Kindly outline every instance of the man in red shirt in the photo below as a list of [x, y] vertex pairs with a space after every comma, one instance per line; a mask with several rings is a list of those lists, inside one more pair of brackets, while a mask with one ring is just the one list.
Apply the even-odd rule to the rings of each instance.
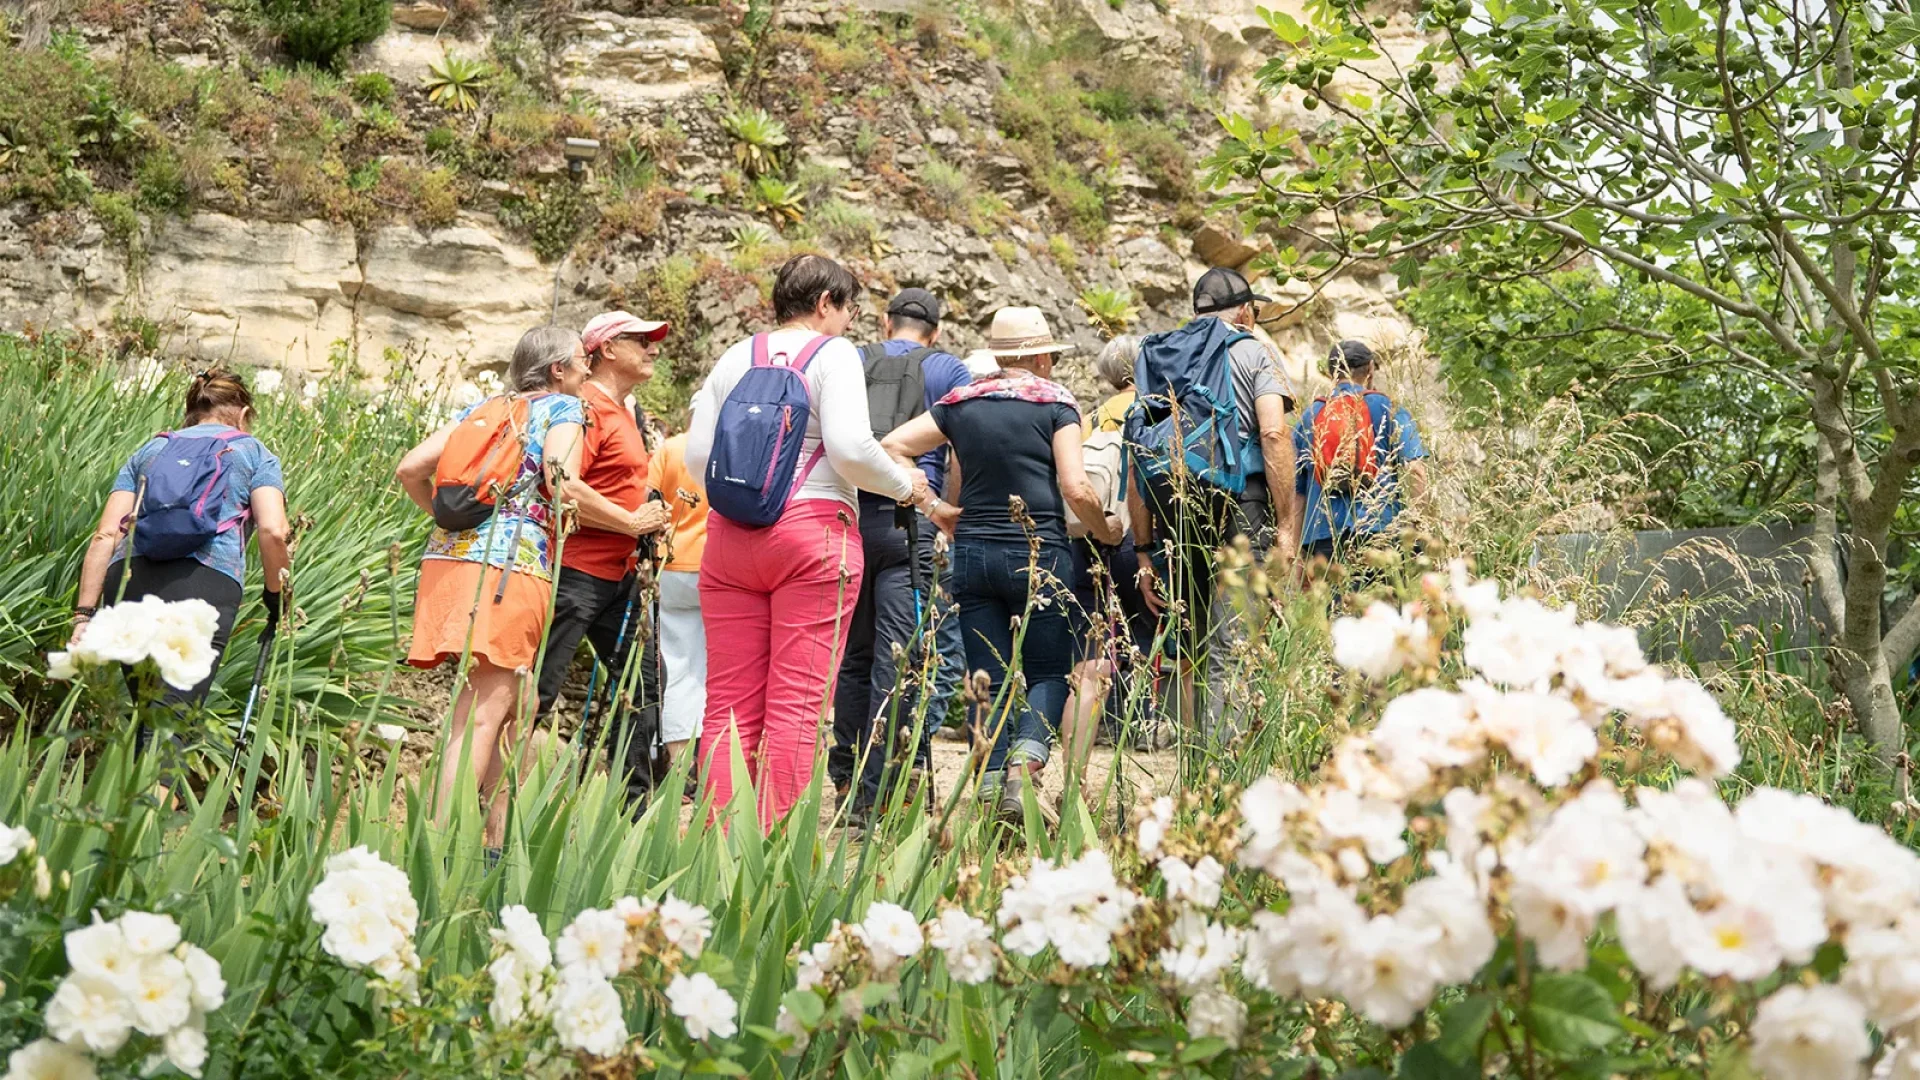
[[[666, 527], [671, 514], [665, 502], [646, 500], [649, 450], [628, 395], [652, 377], [660, 342], [670, 330], [668, 324], [617, 311], [595, 316], [581, 335], [592, 372], [579, 392], [587, 422], [580, 477], [568, 479], [563, 497], [577, 506], [578, 529], [566, 537], [554, 589], [554, 613], [537, 683], [541, 716], [553, 708], [582, 638], [590, 642], [606, 673], [613, 703], [606, 741], [612, 763], [624, 762], [629, 799], [641, 798], [651, 787], [653, 736], [659, 727], [660, 677], [654, 622], [642, 604], [636, 567], [638, 541]], [[626, 676], [629, 657], [640, 658], [636, 680]]]

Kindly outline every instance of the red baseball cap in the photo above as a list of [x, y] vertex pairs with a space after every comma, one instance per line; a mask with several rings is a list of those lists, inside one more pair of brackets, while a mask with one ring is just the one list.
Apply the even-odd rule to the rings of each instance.
[[644, 320], [626, 311], [616, 311], [600, 314], [589, 321], [581, 335], [584, 349], [591, 354], [607, 342], [621, 335], [630, 334], [642, 335], [653, 341], [660, 341], [670, 332], [670, 326], [668, 322]]

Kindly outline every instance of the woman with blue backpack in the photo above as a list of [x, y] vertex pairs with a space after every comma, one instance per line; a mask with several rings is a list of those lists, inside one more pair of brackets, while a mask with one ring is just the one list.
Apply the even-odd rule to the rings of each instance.
[[182, 428], [150, 438], [121, 467], [83, 562], [73, 621], [76, 640], [99, 607], [151, 595], [167, 601], [201, 599], [212, 605], [219, 616], [212, 644], [216, 660], [206, 677], [187, 690], [165, 685], [160, 703], [182, 707], [202, 704], [212, 684], [243, 599], [246, 541], [250, 534], [258, 539], [265, 581], [262, 599], [269, 629], [278, 625], [283, 589], [290, 566], [288, 522], [281, 463], [249, 430], [254, 414], [251, 392], [236, 373], [214, 368], [194, 375], [187, 390]]
[[843, 336], [858, 314], [859, 282], [843, 266], [821, 255], [796, 255], [778, 270], [772, 298], [777, 329], [737, 343], [724, 353], [695, 397], [685, 454], [687, 471], [704, 479], [710, 515], [698, 591], [710, 650], [707, 701], [699, 753], [701, 769], [717, 809], [727, 804], [737, 783], [731, 761], [739, 754], [756, 789], [759, 821], [764, 830], [786, 814], [812, 779], [820, 726], [845, 646], [864, 561], [855, 491], [865, 490], [904, 502], [933, 502], [923, 471], [891, 461], [871, 432], [864, 366], [857, 349]]

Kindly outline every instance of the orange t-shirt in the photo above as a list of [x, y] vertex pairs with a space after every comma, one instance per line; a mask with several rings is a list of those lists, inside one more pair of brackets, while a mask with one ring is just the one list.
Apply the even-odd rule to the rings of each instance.
[[706, 537], [708, 511], [702, 483], [688, 472], [685, 464], [686, 434], [682, 433], [666, 440], [652, 459], [648, 482], [652, 489], [661, 492], [671, 508], [671, 557], [662, 565], [665, 570], [695, 572], [699, 570]]
[[[631, 410], [591, 381], [583, 386], [580, 397], [587, 416], [581, 480], [622, 509], [637, 510], [646, 497], [649, 456]], [[606, 580], [620, 580], [635, 564], [635, 539], [618, 533], [584, 527], [566, 538], [562, 566]]]

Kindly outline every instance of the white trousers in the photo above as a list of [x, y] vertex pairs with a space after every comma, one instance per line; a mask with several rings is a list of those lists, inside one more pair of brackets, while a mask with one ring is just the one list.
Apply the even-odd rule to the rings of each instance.
[[662, 571], [659, 580], [659, 627], [661, 655], [666, 674], [661, 717], [663, 740], [670, 743], [699, 738], [706, 704], [707, 648], [701, 610], [698, 572]]

